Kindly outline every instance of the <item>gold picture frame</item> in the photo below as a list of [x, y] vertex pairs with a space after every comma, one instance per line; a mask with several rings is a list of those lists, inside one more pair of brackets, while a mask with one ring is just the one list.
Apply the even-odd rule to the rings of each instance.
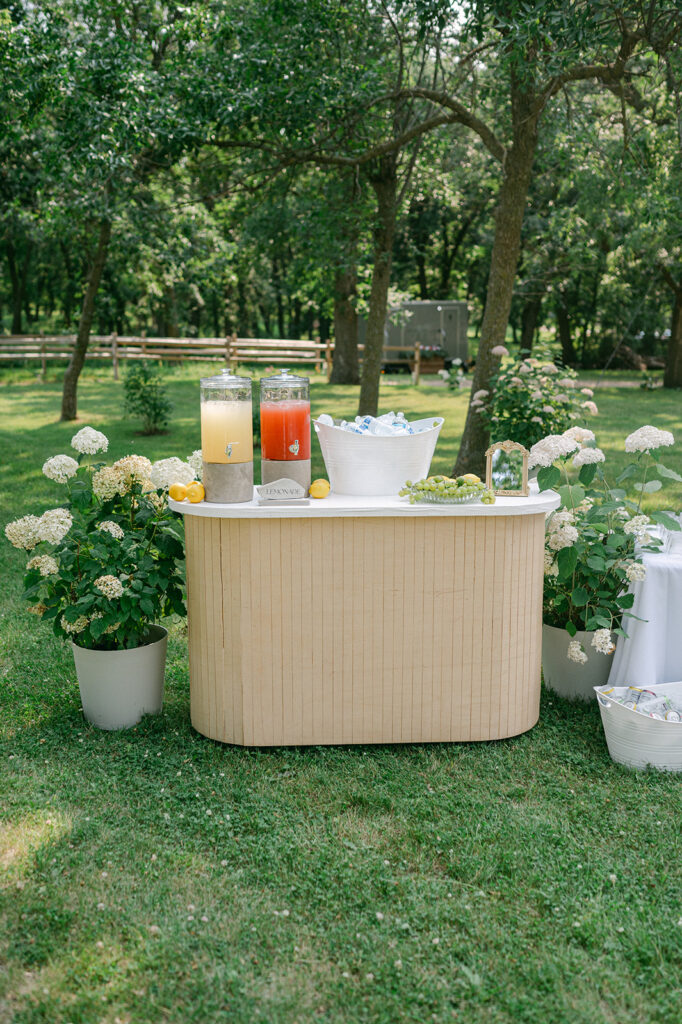
[[[509, 439], [491, 445], [486, 452], [486, 488], [501, 496], [528, 496], [529, 492], [528, 483], [528, 461], [529, 451], [522, 445]], [[495, 472], [499, 476], [501, 472], [509, 477], [510, 464], [515, 462], [513, 477], [520, 480], [520, 487], [494, 487], [494, 481]], [[495, 468], [494, 462], [504, 460], [505, 455], [507, 464], [502, 470]], [[518, 466], [518, 458], [514, 459], [509, 457], [517, 454], [521, 455], [521, 464]], [[501, 455], [495, 460], [495, 455], [498, 451]]]

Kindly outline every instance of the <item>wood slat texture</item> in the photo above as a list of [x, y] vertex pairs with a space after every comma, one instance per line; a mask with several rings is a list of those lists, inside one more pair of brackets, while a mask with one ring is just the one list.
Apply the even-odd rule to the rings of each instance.
[[250, 746], [466, 741], [498, 739], [523, 733], [535, 724], [539, 715], [544, 518], [543, 514], [496, 517], [237, 519], [186, 516], [186, 531], [192, 724], [200, 732], [216, 740]]

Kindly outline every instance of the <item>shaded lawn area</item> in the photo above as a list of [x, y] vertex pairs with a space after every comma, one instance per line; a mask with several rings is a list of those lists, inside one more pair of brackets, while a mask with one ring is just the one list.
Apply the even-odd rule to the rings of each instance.
[[[682, 931], [681, 781], [665, 774], [631, 772], [610, 762], [596, 707], [576, 706], [544, 694], [540, 723], [527, 735], [498, 743], [393, 747], [242, 750], [207, 741], [191, 730], [185, 625], [171, 626], [165, 712], [126, 732], [106, 735], [83, 722], [70, 651], [23, 609], [20, 574], [25, 558], [2, 538], [0, 550], [0, 1016], [2, 1024], [189, 1021], [264, 1022], [543, 1022], [678, 1022]], [[67, 450], [75, 425], [58, 424], [59, 383], [0, 385], [0, 528], [11, 518], [58, 504], [60, 490], [39, 472], [46, 457]], [[81, 419], [108, 434], [112, 459], [134, 450], [151, 458], [187, 454], [199, 445], [197, 367], [172, 373], [173, 425], [167, 436], [142, 439], [122, 417], [122, 388], [101, 372], [87, 375], [80, 389]], [[602, 415], [592, 424], [612, 466], [625, 465], [622, 438], [644, 422], [681, 434], [666, 464], [682, 472], [682, 401], [681, 394], [604, 389], [596, 397]], [[382, 388], [382, 409], [447, 417], [433, 471], [451, 469], [469, 395], [401, 384]], [[315, 412], [355, 413], [356, 388], [314, 387]], [[659, 507], [682, 505], [677, 485], [651, 496]], [[315, 444], [314, 475], [325, 471]]]

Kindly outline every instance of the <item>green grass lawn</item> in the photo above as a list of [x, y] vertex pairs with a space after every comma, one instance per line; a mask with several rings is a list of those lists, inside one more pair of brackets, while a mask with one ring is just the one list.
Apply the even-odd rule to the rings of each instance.
[[[608, 758], [596, 706], [577, 706], [544, 694], [539, 725], [514, 740], [470, 745], [249, 750], [221, 746], [194, 733], [191, 726], [185, 625], [171, 627], [165, 713], [121, 734], [101, 733], [83, 721], [70, 651], [23, 609], [20, 576], [25, 558], [1, 537], [0, 554], [0, 1022], [66, 1024], [189, 1022], [300, 1024], [311, 1022], [476, 1022], [548, 1024], [678, 1022], [682, 995], [682, 861], [680, 780], [674, 776], [621, 769]], [[0, 522], [59, 503], [59, 489], [39, 471], [47, 456], [68, 450], [75, 426], [57, 423], [60, 389], [56, 374], [43, 385], [9, 373], [0, 382]], [[177, 370], [169, 379], [175, 410], [171, 431], [160, 438], [140, 438], [122, 416], [122, 388], [105, 372], [88, 372], [80, 387], [80, 418], [108, 434], [112, 459], [132, 451], [158, 458], [199, 448], [197, 368]], [[682, 399], [680, 394], [605, 387], [595, 396], [601, 411], [593, 426], [610, 462], [624, 465], [623, 436], [645, 422], [681, 434], [665, 463], [682, 472]], [[469, 395], [387, 381], [382, 389], [381, 408], [447, 418], [432, 468], [447, 472], [453, 463]], [[315, 384], [314, 411], [354, 414], [356, 389]], [[658, 506], [682, 507], [678, 485], [652, 496]], [[316, 445], [314, 474], [325, 470]]]

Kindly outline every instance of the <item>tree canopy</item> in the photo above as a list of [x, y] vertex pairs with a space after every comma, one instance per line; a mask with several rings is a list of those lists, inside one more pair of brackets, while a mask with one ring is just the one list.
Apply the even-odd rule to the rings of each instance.
[[[4, 331], [77, 329], [78, 343], [65, 382], [63, 417], [76, 416], [76, 384], [92, 328], [123, 333], [266, 336], [336, 335], [335, 382], [358, 380], [356, 316], [359, 307], [368, 317], [359, 410], [376, 411], [385, 317], [394, 290], [406, 297], [467, 300], [478, 339], [474, 389], [483, 388], [499, 365], [499, 345], [531, 347], [541, 330], [570, 365], [603, 366], [630, 351], [667, 360], [666, 384], [682, 386], [682, 272], [679, 244], [681, 140], [680, 104], [682, 11], [678, 3], [598, 0], [472, 0], [458, 4], [444, 0], [204, 0], [187, 6], [153, 0], [47, 0], [39, 5], [16, 0], [0, 10], [0, 322]], [[457, 468], [478, 469], [486, 442], [485, 425], [470, 411]]]

